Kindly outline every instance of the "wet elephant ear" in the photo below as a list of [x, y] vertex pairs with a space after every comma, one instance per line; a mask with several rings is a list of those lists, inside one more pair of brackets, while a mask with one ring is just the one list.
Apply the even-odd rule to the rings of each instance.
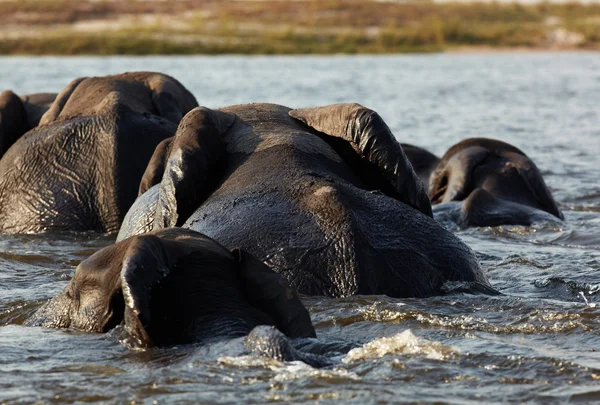
[[162, 342], [156, 342], [153, 336], [160, 333], [153, 321], [151, 314], [151, 306], [152, 290], [168, 276], [174, 266], [177, 259], [183, 252], [179, 249], [180, 245], [174, 244], [166, 249], [159, 237], [150, 234], [132, 237], [123, 262], [120, 277], [125, 305], [124, 316], [124, 325], [133, 346], [142, 348], [151, 347]]
[[155, 216], [154, 229], [160, 229], [182, 224], [207, 197], [219, 178], [221, 160], [225, 151], [222, 135], [234, 122], [235, 116], [227, 113], [216, 111], [203, 107], [198, 107], [188, 113], [181, 121], [171, 144], [160, 186], [159, 195]]
[[496, 226], [508, 224], [529, 226], [533, 223], [532, 214], [532, 208], [524, 205], [515, 203], [497, 198], [482, 188], [478, 188], [473, 190], [465, 200], [461, 208], [461, 214], [458, 222], [461, 227], [486, 226]]
[[158, 144], [146, 168], [139, 186], [138, 196], [140, 196], [155, 185], [161, 182], [167, 161], [171, 148], [171, 144], [174, 138], [175, 137], [170, 137]]
[[198, 314], [203, 308], [197, 304], [197, 298], [207, 286], [203, 275], [206, 270], [227, 272], [235, 267], [235, 261], [229, 251], [211, 239], [194, 231], [180, 228], [169, 228], [155, 233], [135, 236], [127, 240], [129, 244], [122, 266], [120, 274], [124, 304], [124, 328], [128, 335], [128, 342], [130, 346], [142, 348], [189, 342], [190, 336], [190, 328], [197, 319]]
[[547, 186], [544, 181], [542, 176], [539, 170], [533, 161], [523, 154], [512, 152], [504, 152], [504, 155], [510, 160], [510, 164], [517, 170], [520, 176], [530, 192], [543, 210], [563, 220], [564, 220], [564, 216], [558, 207]]
[[472, 175], [476, 167], [480, 164], [490, 155], [490, 151], [485, 148], [477, 146], [473, 146], [459, 152], [448, 160], [441, 163], [431, 175], [429, 187], [429, 194], [432, 204], [454, 201], [461, 201], [465, 199], [474, 187], [471, 185]]
[[160, 116], [176, 124], [180, 122], [184, 115], [194, 108], [198, 107], [198, 103], [192, 94], [182, 85], [173, 78], [160, 74], [150, 76], [145, 83], [151, 91], [152, 104]]
[[21, 99], [16, 94], [9, 90], [6, 90], [0, 94], [0, 159], [4, 154], [27, 130], [27, 118], [25, 109]]
[[359, 154], [376, 167], [381, 175], [394, 191], [389, 195], [417, 209], [426, 215], [432, 217], [431, 205], [424, 185], [418, 177], [405, 153], [384, 121], [376, 112], [357, 104], [336, 104], [329, 106], [290, 110], [289, 115], [319, 132], [329, 136], [342, 139], [352, 144]]
[[284, 278], [275, 272], [253, 255], [241, 249], [235, 249], [231, 252], [240, 264], [240, 272], [245, 290], [245, 296], [251, 304], [271, 317], [275, 322], [278, 329], [291, 338], [317, 337], [308, 312], [293, 289]]

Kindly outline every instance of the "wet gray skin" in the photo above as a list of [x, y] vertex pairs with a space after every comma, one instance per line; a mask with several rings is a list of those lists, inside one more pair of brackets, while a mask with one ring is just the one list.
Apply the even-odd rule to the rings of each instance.
[[[310, 314], [320, 341], [343, 340], [375, 345], [368, 357], [322, 370], [250, 356], [241, 338], [199, 346], [192, 344], [131, 351], [119, 343], [119, 327], [106, 334], [21, 326], [23, 321], [68, 284], [75, 266], [96, 251], [115, 242], [112, 237], [95, 234], [27, 235], [0, 235], [0, 402], [11, 403], [197, 403], [226, 405], [244, 403], [339, 403], [357, 405], [391, 403], [514, 404], [581, 404], [597, 402], [600, 371], [600, 186], [599, 119], [600, 93], [600, 55], [596, 53], [501, 53], [473, 54], [311, 56], [133, 57], [1, 58], [0, 88], [11, 88], [19, 95], [39, 91], [55, 91], [78, 75], [147, 69], [168, 72], [182, 81], [210, 107], [264, 100], [292, 106], [322, 105], [353, 99], [377, 110], [400, 140], [426, 147], [439, 156], [461, 139], [488, 134], [519, 147], [536, 163], [566, 218], [561, 224], [539, 223], [530, 226], [473, 227], [456, 231], [456, 235], [474, 250], [491, 283], [505, 295], [490, 297], [460, 293], [426, 298], [394, 298], [378, 295], [341, 298], [301, 297]], [[420, 341], [416, 350], [385, 351], [393, 348], [382, 336], [398, 343], [408, 328]], [[432, 359], [430, 351], [440, 347], [447, 348]]]
[[535, 222], [546, 221], [559, 221], [565, 219], [545, 183], [538, 168], [522, 151], [511, 145], [497, 140], [484, 138], [471, 138], [460, 142], [449, 149], [445, 154], [430, 177], [429, 192], [437, 220], [450, 219], [463, 227], [478, 226], [519, 225], [530, 225]]
[[294, 110], [274, 104], [248, 104], [213, 110], [202, 108], [192, 111], [183, 119], [169, 148], [158, 148], [144, 176], [155, 180], [146, 182], [149, 194], [142, 194], [128, 213], [118, 238], [167, 226], [179, 225], [202, 232], [228, 247], [240, 246], [252, 253], [286, 278], [302, 294], [342, 297], [357, 294], [385, 294], [396, 297], [428, 296], [441, 293], [441, 286], [448, 281], [470, 282], [490, 287], [471, 250], [456, 237], [431, 218], [431, 209], [424, 188], [401, 148], [381, 118], [373, 111], [356, 104], [345, 104], [305, 110]]
[[[116, 232], [126, 212], [135, 199], [139, 182], [156, 145], [173, 134], [181, 117], [197, 105], [193, 96], [175, 79], [158, 73], [136, 72], [113, 76], [75, 79], [61, 92], [40, 119], [39, 125], [20, 137], [0, 159], [0, 232], [13, 233], [56, 231], [83, 231]], [[23, 110], [33, 110], [32, 104], [45, 104], [51, 96], [33, 95], [23, 99]], [[4, 114], [0, 107], [0, 133], [4, 124]], [[44, 107], [39, 107], [31, 115], [38, 115]], [[28, 121], [24, 115], [23, 126]]]
[[69, 285], [39, 309], [27, 320], [26, 325], [105, 333], [122, 324], [125, 332], [124, 340], [129, 346], [140, 348], [195, 343], [204, 344], [246, 336], [245, 344], [251, 352], [283, 361], [301, 360], [316, 366], [333, 364], [318, 354], [302, 354], [290, 344], [289, 338], [312, 338], [316, 336], [307, 311], [286, 281], [249, 253], [239, 249], [231, 252], [209, 238], [190, 230], [179, 228], [171, 228], [148, 234], [135, 236], [103, 249], [80, 263]]

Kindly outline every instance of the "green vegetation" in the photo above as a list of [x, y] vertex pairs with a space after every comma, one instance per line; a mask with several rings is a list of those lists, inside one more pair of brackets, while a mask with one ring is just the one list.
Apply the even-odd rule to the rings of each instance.
[[0, 2], [0, 54], [214, 54], [231, 53], [254, 54], [301, 54], [425, 52], [449, 50], [459, 48], [503, 48], [520, 47], [536, 49], [600, 49], [600, 4], [583, 5], [578, 3], [525, 5], [498, 3], [435, 3], [424, 0], [402, 3], [361, 0], [312, 0], [298, 1], [278, 0], [252, 1], [194, 0], [146, 1], [11, 0]]

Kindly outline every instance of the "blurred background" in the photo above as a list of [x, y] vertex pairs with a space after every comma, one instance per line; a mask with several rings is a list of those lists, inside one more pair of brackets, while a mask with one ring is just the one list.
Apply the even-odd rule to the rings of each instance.
[[492, 285], [505, 295], [494, 297], [457, 293], [422, 299], [395, 299], [383, 296], [359, 296], [340, 299], [304, 298], [320, 338], [371, 345], [370, 359], [318, 371], [296, 363], [280, 364], [237, 356], [224, 342], [204, 347], [190, 345], [145, 351], [130, 351], [118, 343], [119, 333], [98, 334], [25, 327], [20, 324], [44, 301], [64, 288], [78, 262], [111, 243], [114, 236], [86, 234], [0, 235], [0, 404], [144, 403], [261, 404], [269, 403], [334, 404], [534, 404], [600, 403], [600, 77], [600, 53], [587, 51], [600, 49], [600, 2], [528, 1], [513, 2], [321, 0], [152, 0], [0, 0], [0, 56], [0, 65], [0, 89], [10, 89], [19, 95], [60, 91], [75, 78], [143, 70], [164, 72], [180, 80], [204, 106], [215, 108], [239, 103], [272, 102], [295, 108], [355, 101], [378, 111], [399, 141], [421, 146], [441, 157], [456, 142], [471, 137], [494, 137], [519, 147], [535, 162], [566, 217], [565, 223], [539, 223], [532, 227], [505, 226], [458, 230], [454, 224], [445, 224], [475, 252]]
[[432, 52], [451, 50], [535, 49], [548, 50], [598, 49], [600, 45], [600, 2], [591, 0], [575, 2], [557, 1], [450, 1], [406, 0], [388, 1], [358, 0], [260, 0], [238, 1], [208, 0], [0, 0], [0, 54], [81, 54], [96, 55], [119, 54], [139, 55], [154, 54], [298, 54]]

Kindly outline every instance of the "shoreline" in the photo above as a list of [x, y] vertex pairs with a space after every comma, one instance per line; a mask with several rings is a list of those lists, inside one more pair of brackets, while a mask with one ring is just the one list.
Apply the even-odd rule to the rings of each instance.
[[580, 48], [550, 48], [518, 47], [458, 46], [439, 50], [417, 50], [390, 52], [360, 52], [346, 53], [340, 52], [320, 53], [284, 53], [236, 52], [196, 53], [187, 52], [177, 53], [106, 53], [102, 52], [98, 53], [0, 53], [0, 58], [18, 58], [37, 57], [41, 58], [64, 57], [136, 57], [164, 57], [168, 56], [179, 57], [236, 57], [240, 56], [251, 57], [334, 57], [361, 56], [372, 56], [419, 55], [446, 55], [507, 54], [558, 54], [579, 53], [600, 54], [600, 49]]
[[222, 54], [267, 55], [398, 54], [443, 52], [462, 53], [600, 51], [600, 4], [554, 3], [525, 4], [509, 3], [383, 2], [367, 0], [316, 0], [294, 1], [280, 0], [221, 2], [217, 0], [179, 0], [175, 2], [153, 2], [90, 0], [1, 0], [0, 5], [0, 55], [215, 55]]

